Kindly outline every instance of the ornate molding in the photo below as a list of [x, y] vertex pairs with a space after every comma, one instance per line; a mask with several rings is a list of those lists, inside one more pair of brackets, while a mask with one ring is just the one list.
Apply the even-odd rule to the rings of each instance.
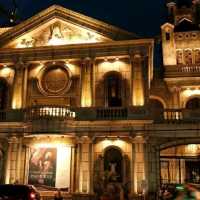
[[59, 63], [48, 63], [43, 67], [39, 73], [39, 76], [37, 82], [38, 88], [43, 95], [46, 96], [56, 96], [61, 95], [67, 92], [70, 88], [72, 83], [72, 78], [71, 80], [72, 75], [68, 67], [63, 63]]

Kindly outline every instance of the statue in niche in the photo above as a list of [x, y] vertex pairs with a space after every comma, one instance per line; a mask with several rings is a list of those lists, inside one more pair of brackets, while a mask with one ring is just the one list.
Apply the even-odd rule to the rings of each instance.
[[117, 163], [109, 163], [110, 168], [109, 175], [109, 181], [112, 181], [110, 182], [115, 181], [113, 182], [117, 181], [117, 180], [119, 176], [116, 171], [116, 169]]

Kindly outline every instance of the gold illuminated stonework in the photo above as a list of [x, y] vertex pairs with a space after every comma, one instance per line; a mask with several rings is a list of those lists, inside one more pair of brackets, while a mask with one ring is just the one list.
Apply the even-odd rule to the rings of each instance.
[[118, 187], [119, 192], [128, 196], [132, 199], [144, 197], [144, 199], [157, 199], [161, 184], [184, 184], [186, 179], [196, 184], [200, 184], [199, 172], [200, 158], [200, 132], [199, 128], [200, 114], [200, 30], [180, 31], [184, 24], [191, 23], [194, 7], [187, 9], [176, 7], [175, 2], [167, 3], [170, 12], [176, 12], [169, 16], [175, 16], [174, 21], [166, 23], [161, 27], [162, 31], [163, 66], [153, 66], [154, 39], [139, 38], [134, 34], [56, 5], [50, 7], [19, 24], [10, 28], [0, 28], [0, 173], [0, 183], [14, 183], [40, 185], [39, 190], [43, 198], [52, 198], [54, 194], [53, 188], [62, 188], [62, 195], [67, 199], [75, 199], [79, 200], [92, 199], [100, 193], [99, 200], [105, 197], [101, 195], [106, 191], [118, 200], [109, 188]]

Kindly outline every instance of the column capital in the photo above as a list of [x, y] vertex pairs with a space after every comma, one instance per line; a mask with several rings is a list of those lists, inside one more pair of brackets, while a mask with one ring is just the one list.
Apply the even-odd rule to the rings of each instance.
[[18, 143], [18, 138], [16, 136], [12, 136], [7, 139], [7, 140], [9, 144], [16, 143]]
[[132, 136], [132, 143], [136, 143], [134, 144], [138, 143], [141, 143], [142, 144], [146, 143], [148, 138], [146, 137], [142, 134], [137, 134], [134, 136]]

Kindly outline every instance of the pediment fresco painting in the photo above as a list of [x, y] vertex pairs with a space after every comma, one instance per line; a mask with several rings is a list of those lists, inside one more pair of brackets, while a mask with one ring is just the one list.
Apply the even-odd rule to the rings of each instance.
[[111, 41], [111, 39], [109, 39], [97, 33], [82, 27], [77, 26], [59, 19], [53, 19], [38, 27], [35, 29], [28, 32], [27, 32], [8, 44], [3, 47], [12, 48], [24, 48], [33, 47], [48, 46], [61, 45], [74, 44], [89, 43], [93, 43]]

